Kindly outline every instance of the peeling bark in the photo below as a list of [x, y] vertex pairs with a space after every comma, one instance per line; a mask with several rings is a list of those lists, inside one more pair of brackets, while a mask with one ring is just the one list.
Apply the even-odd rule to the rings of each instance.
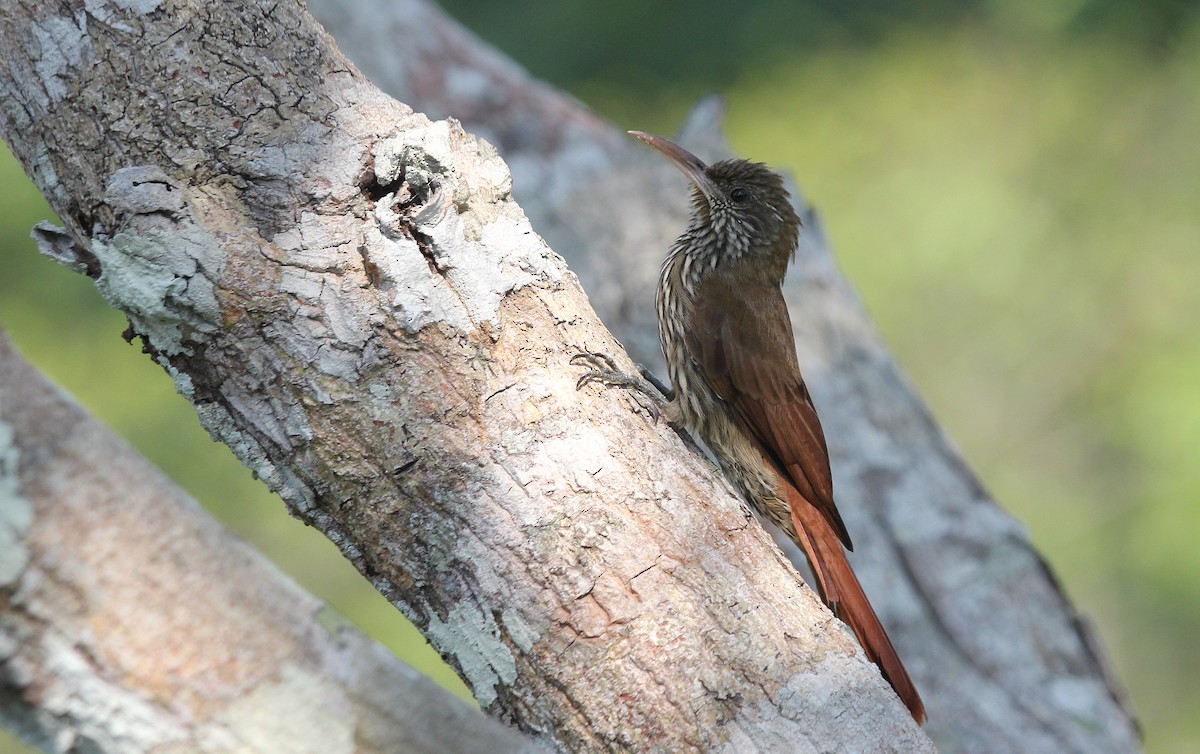
[[321, 603], [297, 588], [262, 557], [227, 532], [135, 452], [69, 400], [18, 356], [0, 333], [0, 719], [33, 742], [50, 751], [340, 753], [522, 752], [539, 750], [515, 732], [483, 716], [324, 610]]
[[204, 426], [284, 498], [294, 514], [323, 531], [374, 585], [410, 617], [467, 681], [484, 707], [553, 745], [570, 750], [740, 750], [781, 746], [794, 751], [928, 751], [932, 748], [848, 634], [807, 589], [705, 460], [619, 392], [577, 389], [569, 357], [580, 348], [620, 354], [562, 261], [534, 233], [510, 194], [508, 170], [492, 149], [451, 122], [431, 122], [372, 88], [299, 7], [291, 3], [202, 5], [179, 2], [36, 4], [28, 0], [0, 18], [0, 89], [4, 136], [68, 228], [39, 232], [47, 253], [97, 277], [97, 285], [194, 405]]

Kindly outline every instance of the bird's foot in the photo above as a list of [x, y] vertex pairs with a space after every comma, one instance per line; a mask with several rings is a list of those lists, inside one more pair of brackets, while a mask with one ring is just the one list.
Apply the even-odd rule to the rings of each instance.
[[577, 379], [577, 390], [592, 382], [598, 382], [608, 387], [618, 387], [626, 389], [633, 395], [640, 405], [648, 411], [656, 424], [665, 406], [664, 396], [667, 392], [662, 385], [644, 366], [638, 365], [639, 370], [645, 378], [627, 374], [619, 370], [612, 358], [602, 353], [586, 351], [574, 355], [571, 359], [572, 365], [582, 365], [590, 368]]

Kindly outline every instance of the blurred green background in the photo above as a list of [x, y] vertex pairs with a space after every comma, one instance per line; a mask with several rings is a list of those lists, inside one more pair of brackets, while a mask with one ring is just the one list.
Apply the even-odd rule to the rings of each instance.
[[[623, 127], [671, 133], [697, 97], [719, 90], [729, 97], [729, 136], [738, 153], [790, 169], [826, 219], [837, 254], [907, 373], [999, 501], [1023, 522], [1080, 609], [1093, 618], [1145, 726], [1148, 752], [1200, 752], [1200, 509], [1200, 13], [1195, 2], [1091, 0], [994, 0], [990, 2], [804, 2], [682, 3], [490, 2], [453, 0], [443, 5], [537, 75], [567, 89]], [[106, 308], [88, 281], [39, 257], [27, 234], [34, 221], [51, 215], [12, 157], [0, 154], [0, 247], [6, 255], [0, 282], [0, 320], [23, 353], [298, 581], [460, 695], [468, 693], [415, 632], [345, 564], [325, 539], [291, 519], [222, 446], [212, 443], [162, 371], [120, 337], [124, 318]], [[16, 746], [0, 737], [0, 752]]]

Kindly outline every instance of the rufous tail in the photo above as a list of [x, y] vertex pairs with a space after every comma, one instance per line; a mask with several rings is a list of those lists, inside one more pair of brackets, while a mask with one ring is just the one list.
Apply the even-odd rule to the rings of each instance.
[[827, 520], [793, 488], [788, 486], [789, 505], [799, 544], [804, 551], [816, 578], [818, 591], [837, 617], [851, 628], [869, 659], [876, 664], [919, 725], [925, 722], [926, 715], [922, 700], [864, 592], [850, 565], [841, 543]]

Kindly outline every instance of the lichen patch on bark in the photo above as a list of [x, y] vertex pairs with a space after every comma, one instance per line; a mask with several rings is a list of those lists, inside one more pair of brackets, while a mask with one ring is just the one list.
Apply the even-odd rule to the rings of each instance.
[[183, 189], [156, 166], [139, 166], [120, 169], [107, 181], [106, 201], [118, 230], [112, 237], [93, 236], [91, 251], [100, 264], [101, 273], [95, 285], [112, 305], [126, 311], [134, 327], [163, 356], [191, 354], [193, 345], [203, 339], [202, 334], [214, 332], [223, 320], [214, 284], [220, 279], [226, 255], [219, 238], [195, 220]]
[[[338, 699], [337, 687], [317, 674], [289, 664], [283, 667], [278, 678], [263, 684], [235, 702], [222, 714], [220, 721], [228, 726], [242, 746], [251, 751], [277, 751], [292, 754], [349, 754], [355, 751], [355, 734], [357, 722], [351, 715], [353, 711], [349, 704], [330, 706], [330, 702]], [[274, 711], [287, 708], [292, 713], [286, 718], [277, 716]]]
[[18, 578], [28, 562], [29, 554], [24, 545], [25, 532], [31, 524], [33, 513], [31, 504], [22, 493], [19, 475], [20, 452], [15, 442], [14, 429], [8, 424], [0, 421], [0, 588], [8, 587]]
[[511, 684], [516, 679], [517, 667], [511, 650], [502, 639], [500, 630], [494, 619], [473, 605], [460, 604], [453, 607], [444, 622], [432, 611], [425, 633], [433, 643], [454, 658], [481, 707], [487, 709], [498, 697], [496, 686], [500, 684]]

